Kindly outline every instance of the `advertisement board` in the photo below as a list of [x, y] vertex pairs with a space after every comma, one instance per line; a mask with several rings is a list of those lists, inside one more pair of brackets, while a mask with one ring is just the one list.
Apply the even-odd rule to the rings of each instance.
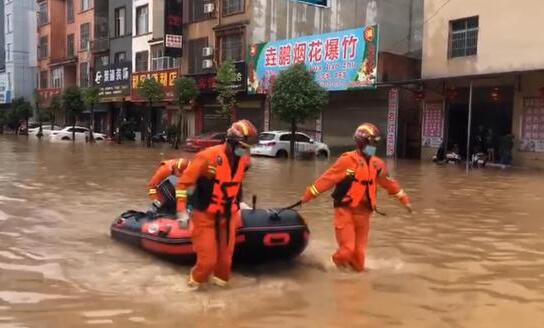
[[[199, 74], [197, 75], [190, 75], [196, 82], [201, 94], [213, 93], [216, 92], [216, 74]], [[234, 64], [236, 71], [236, 82], [232, 85], [232, 89], [238, 92], [244, 92], [247, 86], [246, 83], [246, 66], [245, 62], [236, 62]]]
[[536, 98], [525, 98], [521, 126], [521, 131], [520, 150], [526, 152], [544, 152], [544, 99], [535, 97]]
[[182, 0], [165, 0], [164, 28], [165, 34], [164, 41], [165, 55], [171, 57], [181, 57], [182, 53], [182, 24], [183, 20], [182, 9], [183, 9]]
[[306, 36], [297, 38], [250, 45], [248, 53], [248, 93], [264, 94], [269, 92], [277, 74], [294, 64], [301, 63], [305, 64], [308, 69], [314, 72], [316, 81], [325, 89], [331, 91], [372, 88], [376, 88], [377, 76], [378, 44], [379, 37], [377, 25], [373, 25], [347, 30], [317, 35]]
[[139, 95], [138, 89], [139, 83], [147, 79], [153, 78], [161, 84], [163, 89], [165, 93], [164, 101], [172, 101], [174, 98], [174, 87], [175, 81], [179, 74], [179, 68], [170, 69], [157, 71], [134, 72], [132, 73], [131, 96], [131, 100], [137, 102], [143, 102], [147, 100], [143, 98]]
[[130, 91], [131, 71], [131, 62], [123, 62], [121, 63], [108, 65], [96, 70], [94, 78], [94, 83], [99, 89], [99, 96], [102, 101], [111, 101], [115, 98], [121, 98], [129, 95]]
[[329, 5], [329, 0], [292, 0], [290, 1], [296, 2], [303, 3], [311, 5], [321, 6], [326, 7]]
[[386, 156], [391, 157], [395, 156], [396, 152], [398, 121], [399, 99], [399, 89], [395, 88], [389, 89], [388, 98], [388, 111], [387, 128], [386, 151]]
[[444, 110], [442, 102], [434, 102], [430, 103], [426, 103], [423, 111], [422, 142], [423, 147], [429, 147], [438, 148], [442, 142], [443, 138], [444, 116]]

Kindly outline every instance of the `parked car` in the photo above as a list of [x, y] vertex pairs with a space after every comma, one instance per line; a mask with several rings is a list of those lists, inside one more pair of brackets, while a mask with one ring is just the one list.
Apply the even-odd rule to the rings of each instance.
[[[44, 138], [45, 138], [49, 137], [52, 131], [51, 126], [50, 124], [42, 124], [42, 133]], [[36, 136], [36, 138], [39, 131], [39, 127], [37, 127], [29, 129], [29, 135], [32, 136]], [[56, 130], [61, 130], [62, 128], [61, 126], [57, 125], [53, 125], [53, 129]]]
[[209, 147], [220, 144], [225, 142], [226, 134], [225, 132], [210, 132], [206, 133], [190, 138], [188, 138], [182, 148], [183, 150], [191, 152], [196, 152]]
[[[85, 141], [89, 134], [89, 129], [85, 127], [76, 126], [74, 127], [66, 127], [59, 131], [51, 131], [50, 136], [50, 141], [65, 141], [72, 140], [73, 133], [73, 129], [75, 129], [75, 141]], [[93, 132], [94, 139], [97, 141], [104, 141], [107, 136], [101, 133]]]
[[[260, 134], [258, 144], [251, 149], [251, 154], [257, 156], [262, 156], [284, 158], [288, 157], [290, 152], [290, 148], [291, 132], [287, 131], [268, 131]], [[323, 143], [315, 141], [307, 135], [298, 131], [295, 135], [295, 146], [296, 152], [313, 152], [319, 158], [328, 158], [330, 155], [329, 147]]]

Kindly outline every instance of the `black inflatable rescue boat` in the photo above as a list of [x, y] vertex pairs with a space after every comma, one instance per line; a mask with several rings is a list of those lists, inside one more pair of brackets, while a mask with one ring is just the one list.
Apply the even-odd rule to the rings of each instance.
[[[242, 214], [242, 222], [236, 233], [236, 244], [234, 262], [257, 262], [286, 259], [291, 259], [301, 254], [307, 246], [309, 235], [309, 229], [300, 214], [293, 210], [243, 209]], [[113, 221], [111, 228], [111, 237], [122, 242], [137, 246], [156, 254], [177, 261], [194, 261], [195, 257], [191, 239], [192, 223], [188, 229], [181, 229], [178, 225], [176, 219], [169, 216], [157, 215], [153, 217], [143, 212], [133, 211], [127, 211]]]

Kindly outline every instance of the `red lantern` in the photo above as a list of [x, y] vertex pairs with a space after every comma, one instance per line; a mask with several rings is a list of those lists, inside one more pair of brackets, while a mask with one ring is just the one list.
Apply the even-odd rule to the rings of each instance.
[[446, 91], [446, 98], [451, 101], [455, 99], [458, 95], [459, 94], [457, 90], [453, 86], [452, 88], [448, 88]]
[[421, 89], [415, 92], [415, 98], [417, 101], [421, 101], [425, 99], [425, 94], [424, 90]]
[[541, 87], [538, 89], [539, 93], [539, 97], [543, 99], [544, 101], [544, 87]]
[[491, 93], [491, 99], [494, 101], [499, 101], [501, 97], [500, 90], [498, 87], [495, 87]]

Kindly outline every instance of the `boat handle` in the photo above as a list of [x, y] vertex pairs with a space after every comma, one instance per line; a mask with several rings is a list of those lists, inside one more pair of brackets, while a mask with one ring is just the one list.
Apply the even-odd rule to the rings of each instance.
[[264, 236], [263, 241], [263, 242], [265, 246], [280, 246], [287, 245], [290, 241], [290, 236], [288, 233], [282, 232], [284, 233], [269, 233]]

